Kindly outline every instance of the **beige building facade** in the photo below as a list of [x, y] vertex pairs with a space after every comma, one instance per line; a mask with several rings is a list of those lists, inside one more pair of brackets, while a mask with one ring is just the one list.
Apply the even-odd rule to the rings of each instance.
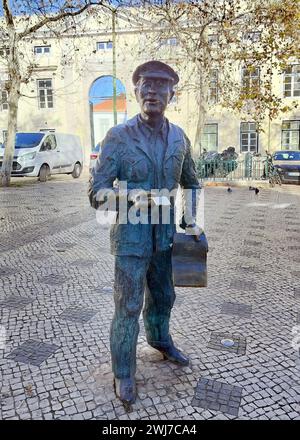
[[[140, 33], [138, 24], [121, 17], [117, 18], [117, 23], [115, 36], [111, 32], [111, 17], [107, 17], [102, 29], [95, 23], [91, 23], [87, 30], [75, 37], [71, 33], [59, 37], [46, 33], [38, 35], [33, 39], [24, 42], [23, 59], [24, 65], [34, 62], [34, 68], [28, 83], [22, 86], [18, 117], [18, 131], [29, 131], [52, 130], [59, 132], [78, 134], [84, 147], [86, 165], [88, 165], [89, 155], [94, 143], [93, 123], [94, 117], [91, 110], [90, 93], [92, 85], [100, 78], [113, 75], [113, 37], [115, 37], [116, 76], [124, 87], [126, 96], [126, 115], [128, 119], [138, 113], [139, 108], [136, 102], [131, 78], [133, 72], [138, 65], [149, 59], [149, 54], [144, 50], [145, 42], [154, 32]], [[300, 149], [300, 107], [283, 115], [278, 119], [270, 123], [266, 121], [263, 132], [258, 133], [254, 121], [244, 121], [239, 115], [220, 107], [217, 103], [209, 108], [205, 118], [205, 123], [200, 146], [195, 141], [197, 121], [197, 106], [194, 92], [182, 89], [170, 104], [167, 111], [167, 116], [170, 120], [183, 128], [192, 142], [195, 158], [199, 155], [200, 149], [215, 150], [221, 151], [229, 146], [234, 146], [239, 153], [254, 152], [263, 153], [269, 148], [270, 152], [280, 149]], [[287, 104], [295, 100], [300, 102], [300, 61], [294, 60], [289, 71], [284, 74], [274, 75], [274, 91], [285, 98]], [[0, 142], [5, 140], [7, 129], [7, 95], [5, 91], [6, 72], [5, 63], [5, 44], [0, 50], [1, 61], [0, 66], [1, 90], [0, 121]], [[169, 63], [178, 71], [180, 77], [187, 79], [185, 71], [181, 71], [180, 63], [177, 57], [177, 42], [174, 37], [164, 41], [157, 53], [156, 58]], [[217, 83], [210, 86], [216, 88], [210, 92], [217, 95], [223, 92], [217, 89]], [[242, 75], [241, 70], [237, 67], [237, 75]]]

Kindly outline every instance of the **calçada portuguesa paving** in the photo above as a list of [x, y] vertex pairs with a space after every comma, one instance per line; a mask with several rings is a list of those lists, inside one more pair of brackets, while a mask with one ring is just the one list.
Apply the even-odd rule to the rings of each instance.
[[[114, 395], [109, 350], [109, 328], [113, 310], [113, 258], [109, 253], [109, 233], [97, 224], [94, 210], [88, 206], [86, 177], [75, 180], [66, 178], [52, 178], [47, 184], [31, 183], [0, 190], [0, 317], [0, 366], [1, 374], [0, 403], [0, 419], [84, 419], [127, 420], [149, 419], [160, 420], [251, 419], [300, 419], [300, 363], [299, 354], [300, 308], [300, 189], [295, 191], [262, 189], [257, 196], [246, 188], [234, 188], [231, 194], [222, 187], [205, 188], [205, 227], [210, 247], [208, 259], [209, 285], [206, 289], [176, 288], [177, 297], [171, 320], [171, 331], [177, 346], [190, 356], [191, 366], [182, 368], [163, 360], [161, 354], [148, 346], [145, 339], [142, 320], [137, 353], [138, 370], [137, 374], [138, 398], [129, 414]], [[226, 344], [227, 338], [235, 344]]]

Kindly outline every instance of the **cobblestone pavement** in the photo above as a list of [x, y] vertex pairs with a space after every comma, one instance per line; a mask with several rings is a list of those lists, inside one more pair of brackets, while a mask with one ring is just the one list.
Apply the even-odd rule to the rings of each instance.
[[182, 368], [163, 360], [160, 353], [146, 345], [142, 321], [137, 353], [138, 361], [137, 383], [139, 397], [128, 414], [114, 395], [109, 352], [109, 327], [113, 309], [113, 259], [108, 250], [108, 232], [101, 230], [95, 219], [95, 213], [88, 205], [86, 180], [65, 178], [0, 190], [0, 317], [1, 419], [178, 419], [300, 419], [300, 365], [299, 352], [300, 310], [300, 198], [296, 191], [287, 192], [262, 189], [257, 196], [246, 188], [235, 188], [231, 194], [223, 187], [205, 189], [206, 229], [210, 247], [208, 260], [209, 286], [204, 289], [179, 288], [171, 322], [172, 335], [176, 343], [191, 359], [191, 366]]

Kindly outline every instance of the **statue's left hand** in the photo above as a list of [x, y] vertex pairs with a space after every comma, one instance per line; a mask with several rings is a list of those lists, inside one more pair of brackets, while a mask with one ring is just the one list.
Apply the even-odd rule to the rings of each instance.
[[132, 201], [137, 209], [141, 209], [146, 208], [151, 205], [151, 201], [147, 192], [148, 191], [142, 190], [133, 190], [129, 193], [128, 200], [131, 201]]
[[200, 241], [200, 237], [201, 235], [204, 231], [201, 227], [195, 224], [193, 225], [187, 225], [185, 229], [185, 233], [188, 235], [193, 235], [195, 240], [196, 241]]

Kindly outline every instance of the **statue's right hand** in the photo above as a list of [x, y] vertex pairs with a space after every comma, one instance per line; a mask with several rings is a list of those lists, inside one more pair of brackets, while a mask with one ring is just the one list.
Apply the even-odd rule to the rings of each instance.
[[134, 203], [134, 206], [138, 209], [145, 208], [149, 206], [150, 200], [147, 191], [143, 190], [131, 190], [128, 196], [128, 200]]

